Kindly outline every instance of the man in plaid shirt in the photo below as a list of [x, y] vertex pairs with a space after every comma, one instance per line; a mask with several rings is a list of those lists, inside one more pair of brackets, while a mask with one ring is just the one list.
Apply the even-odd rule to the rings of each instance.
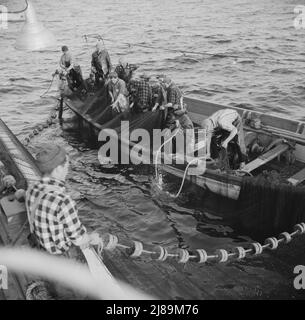
[[133, 104], [136, 109], [137, 112], [143, 112], [150, 111], [152, 107], [152, 89], [149, 83], [149, 82], [144, 79], [132, 79], [130, 82], [129, 91], [130, 89]]
[[61, 255], [67, 253], [70, 248], [74, 245], [84, 248], [90, 245], [92, 235], [88, 235], [85, 228], [79, 220], [75, 203], [66, 192], [64, 182], [68, 172], [69, 161], [66, 152], [62, 147], [52, 144], [42, 145], [41, 151], [36, 156], [37, 164], [44, 176], [39, 182], [29, 187], [26, 196], [26, 201], [31, 228], [31, 232], [36, 236], [36, 239], [41, 248], [54, 255]]
[[182, 129], [194, 129], [193, 124], [188, 115], [187, 116], [187, 111], [183, 102], [183, 98], [182, 94], [180, 90], [172, 81], [169, 77], [165, 77], [164, 81], [167, 92], [167, 100], [168, 114], [166, 126], [172, 129], [173, 124], [175, 126], [181, 125]]

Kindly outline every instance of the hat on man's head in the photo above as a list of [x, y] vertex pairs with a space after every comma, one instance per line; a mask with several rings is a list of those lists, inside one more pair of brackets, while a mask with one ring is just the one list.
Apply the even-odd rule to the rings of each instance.
[[51, 143], [46, 143], [41, 145], [40, 145], [38, 153], [36, 155], [36, 162], [38, 167], [43, 174], [50, 173], [56, 168], [59, 166], [64, 164], [66, 160], [67, 156], [66, 150], [62, 147], [58, 145]]

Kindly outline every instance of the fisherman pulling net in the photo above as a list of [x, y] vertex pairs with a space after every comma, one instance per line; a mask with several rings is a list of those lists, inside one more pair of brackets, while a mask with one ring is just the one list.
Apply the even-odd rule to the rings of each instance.
[[[128, 63], [120, 56], [119, 65], [113, 68], [108, 52], [100, 36], [92, 56], [90, 77], [84, 81], [81, 75], [81, 70], [73, 62], [72, 57], [67, 47], [63, 46], [63, 54], [60, 61], [60, 65], [63, 72], [62, 77], [63, 81], [62, 96], [68, 96], [70, 100], [77, 99], [78, 113], [97, 125], [100, 130], [113, 129], [120, 135], [125, 134], [121, 128], [122, 121], [129, 121], [129, 130], [145, 129], [152, 138], [154, 129], [167, 130], [169, 134], [165, 139], [177, 128], [182, 130], [172, 139], [173, 147], [172, 153], [179, 155], [185, 158], [189, 155], [193, 155], [202, 141], [196, 141], [195, 132], [199, 128], [195, 128], [189, 116], [182, 92], [170, 77], [163, 75], [152, 77], [145, 74], [136, 77], [133, 72], [139, 67]], [[224, 109], [219, 111], [203, 122], [202, 127], [208, 131], [206, 151], [209, 158], [217, 159], [220, 164], [219, 169], [224, 170], [235, 170], [243, 166], [246, 157], [242, 140], [242, 122], [236, 110]], [[150, 140], [146, 147], [150, 148], [152, 140]], [[185, 165], [189, 162], [186, 158]], [[80, 75], [78, 81], [76, 75]], [[183, 139], [184, 143], [179, 145]], [[67, 84], [63, 83], [66, 79]]]

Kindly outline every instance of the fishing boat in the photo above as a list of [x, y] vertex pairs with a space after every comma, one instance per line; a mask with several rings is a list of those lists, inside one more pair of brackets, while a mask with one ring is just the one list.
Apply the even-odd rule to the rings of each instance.
[[[94, 249], [90, 248], [85, 254], [91, 273], [95, 275], [94, 279], [95, 283], [102, 283], [100, 287], [106, 298], [120, 299], [144, 299], [155, 297], [162, 299], [239, 299], [243, 297], [257, 297], [257, 288], [263, 288], [267, 297], [277, 295], [270, 283], [278, 283], [283, 290], [283, 281], [279, 281], [276, 274], [263, 277], [259, 274], [253, 274], [252, 266], [244, 265], [242, 271], [239, 266], [221, 264], [209, 265], [205, 267], [201, 264], [195, 262], [189, 264], [185, 272], [185, 266], [171, 260], [167, 262], [137, 258], [133, 259], [119, 249], [103, 252], [103, 261]], [[30, 232], [24, 202], [17, 200], [15, 196], [16, 190], [25, 190], [29, 184], [38, 181], [41, 175], [32, 156], [9, 129], [0, 119], [0, 157], [2, 174], [15, 176], [15, 185], [5, 190], [1, 183], [0, 210], [0, 268], [3, 264], [3, 257], [10, 250], [14, 250], [11, 256], [13, 260], [19, 260], [17, 268], [20, 272], [12, 272], [14, 266], [8, 267], [8, 288], [3, 287], [3, 281], [0, 290], [0, 300], [20, 300], [27, 299], [29, 284], [37, 277], [29, 276], [25, 269], [31, 262], [25, 254], [29, 244], [27, 238]], [[120, 242], [127, 243], [131, 242], [124, 232], [118, 234]], [[276, 260], [282, 265], [288, 265], [285, 258]], [[238, 279], [239, 286], [232, 286], [232, 279]], [[204, 281], [199, 281], [193, 276], [199, 274]], [[118, 295], [118, 291], [124, 289], [124, 296]], [[303, 247], [300, 241], [297, 252], [301, 251]], [[62, 267], [59, 262], [52, 269]], [[116, 296], [111, 296], [110, 291], [115, 292]], [[251, 273], [251, 281], [249, 281], [249, 273]], [[134, 287], [126, 286], [126, 282]], [[141, 293], [133, 288], [141, 289]], [[35, 291], [39, 293], [38, 287]], [[72, 273], [76, 272], [74, 268]]]
[[[251, 214], [246, 211], [243, 213], [246, 223], [251, 230], [260, 229], [264, 234], [281, 231], [291, 225], [304, 219], [305, 208], [293, 204], [299, 203], [305, 193], [304, 183], [305, 179], [305, 122], [287, 119], [246, 109], [241, 106], [229, 107], [235, 110], [241, 115], [243, 123], [244, 139], [247, 152], [248, 160], [242, 170], [236, 169], [223, 170], [213, 162], [206, 162], [204, 173], [198, 175], [188, 174], [188, 163], [178, 165], [161, 163], [159, 167], [166, 173], [186, 180], [215, 194], [243, 203], [247, 207], [256, 206], [258, 212], [253, 216], [255, 210], [251, 210]], [[97, 94], [83, 95], [75, 92], [64, 98], [63, 102], [77, 117], [79, 126], [84, 130], [85, 129], [91, 140], [97, 141], [101, 130], [113, 124], [110, 114], [104, 111], [109, 103], [106, 92], [101, 91]], [[183, 98], [187, 105], [188, 113], [196, 128], [199, 128], [202, 121], [217, 111], [228, 107], [217, 104], [188, 97]], [[125, 135], [120, 135], [120, 149], [127, 153], [135, 144]], [[156, 155], [156, 150], [152, 150], [153, 160]], [[294, 210], [294, 214], [289, 215], [290, 210]], [[154, 117], [152, 112], [148, 112], [146, 118], [150, 114]]]
[[[300, 186], [305, 180], [305, 123], [282, 118], [245, 109], [238, 107], [229, 107], [239, 112], [244, 122], [244, 138], [248, 154], [251, 153], [250, 161], [240, 170], [239, 169], [221, 172], [219, 169], [214, 169], [212, 164], [207, 163], [207, 169], [202, 175], [194, 176], [187, 176], [187, 179], [199, 186], [207, 188], [213, 192], [229, 198], [237, 200], [239, 198], [242, 182], [245, 177], [253, 177], [257, 176], [264, 170], [272, 170], [276, 167], [279, 170], [287, 170], [288, 177], [280, 182], [295, 186]], [[90, 128], [92, 134], [97, 141], [101, 128], [107, 127], [107, 121], [99, 115], [99, 109], [102, 110], [101, 99], [98, 103], [98, 107], [92, 103], [92, 96], [85, 98], [80, 98], [76, 93], [65, 99], [66, 106], [74, 112], [78, 117], [81, 126]], [[184, 100], [188, 107], [188, 113], [196, 128], [200, 127], [200, 123], [215, 112], [228, 107], [212, 103], [191, 98], [185, 97]], [[162, 164], [162, 168], [167, 172], [182, 178], [184, 174], [184, 170], [171, 165]], [[121, 147], [128, 142], [128, 137], [121, 137]], [[132, 147], [133, 142], [129, 142]]]

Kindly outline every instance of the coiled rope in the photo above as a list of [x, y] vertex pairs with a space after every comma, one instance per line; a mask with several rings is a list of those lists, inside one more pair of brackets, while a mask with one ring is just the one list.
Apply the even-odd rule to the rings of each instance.
[[245, 248], [241, 246], [236, 246], [229, 251], [224, 249], [218, 249], [213, 254], [209, 254], [206, 250], [202, 249], [189, 250], [180, 248], [176, 249], [175, 252], [169, 252], [169, 250], [159, 245], [152, 250], [148, 250], [144, 249], [143, 243], [139, 241], [131, 241], [130, 245], [119, 243], [119, 240], [117, 236], [112, 234], [107, 234], [99, 237], [98, 253], [101, 254], [103, 250], [113, 251], [118, 248], [124, 251], [130, 258], [138, 258], [143, 254], [149, 255], [153, 260], [160, 261], [165, 261], [169, 258], [173, 258], [179, 263], [195, 262], [201, 264], [208, 262], [223, 263], [230, 261], [234, 259], [239, 260], [252, 256], [257, 256], [268, 250], [274, 251], [278, 248], [280, 244], [287, 244], [292, 241], [295, 237], [305, 233], [305, 223], [299, 223], [294, 226], [294, 231], [290, 233], [286, 232], [281, 233], [278, 237], [270, 237], [265, 240], [264, 245], [258, 242], [249, 243], [248, 248]]

